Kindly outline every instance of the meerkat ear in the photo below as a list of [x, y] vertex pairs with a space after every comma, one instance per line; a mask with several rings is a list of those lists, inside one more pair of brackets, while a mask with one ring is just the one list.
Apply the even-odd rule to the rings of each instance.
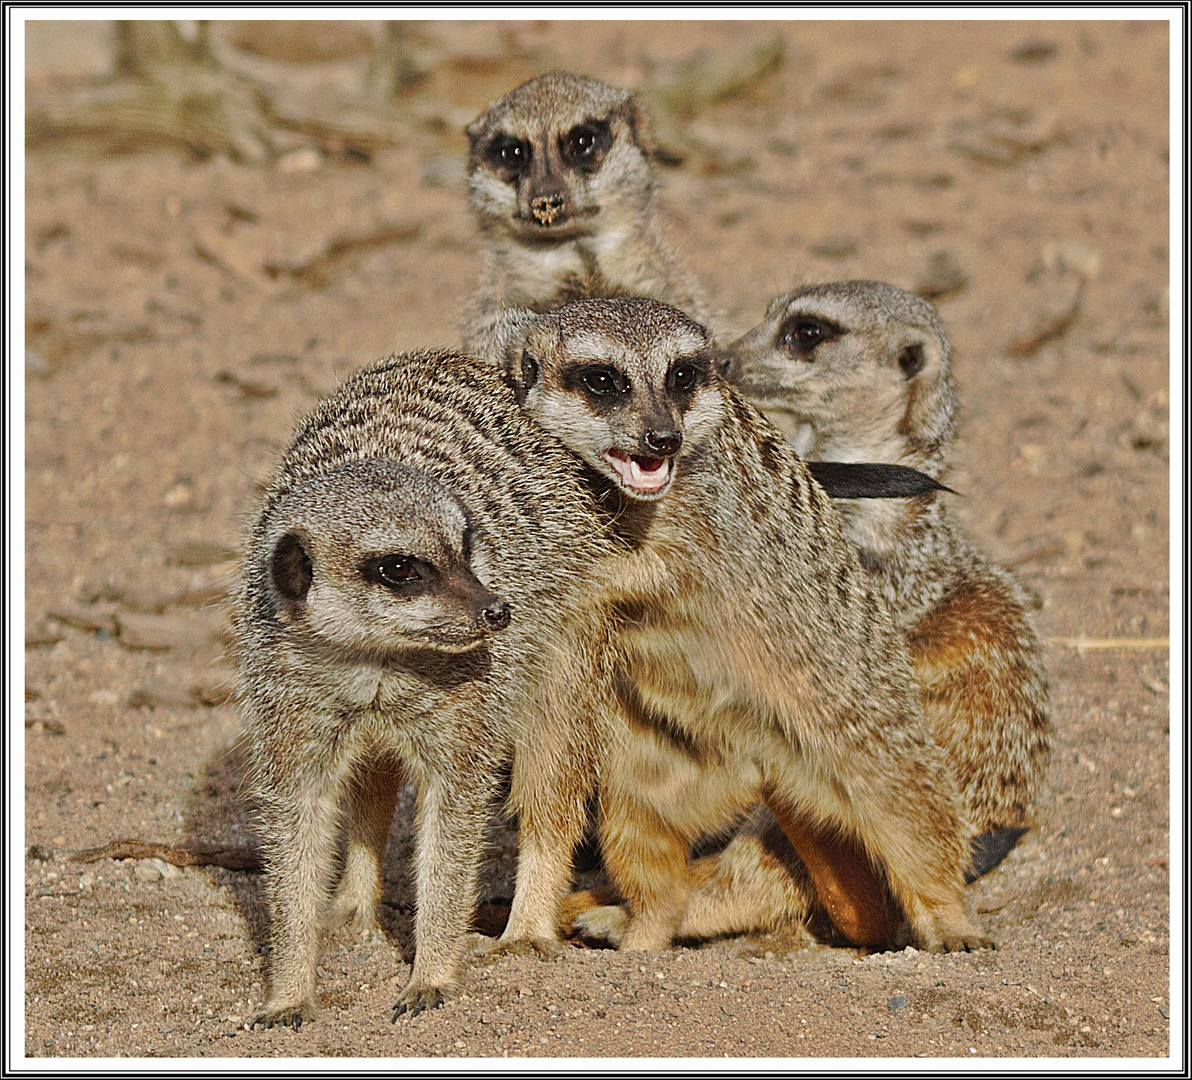
[[904, 346], [899, 354], [898, 363], [904, 378], [908, 380], [914, 377], [923, 369], [925, 362], [924, 348], [921, 342], [916, 342]]
[[629, 130], [632, 141], [649, 161], [654, 161], [667, 165], [681, 164], [681, 158], [677, 159], [670, 153], [660, 146], [654, 134], [653, 127], [635, 94], [630, 94], [622, 104], [616, 108], [615, 112], [624, 122]]
[[313, 581], [313, 566], [312, 561], [298, 533], [288, 531], [275, 545], [270, 561], [270, 573], [274, 586], [282, 597], [291, 602], [304, 599]]
[[529, 392], [538, 380], [540, 367], [536, 358], [526, 350], [522, 350], [519, 358], [514, 349], [508, 349], [501, 364], [501, 370], [506, 382], [512, 389], [519, 405], [525, 405]]
[[528, 392], [538, 380], [540, 366], [538, 360], [527, 350], [523, 349], [520, 364], [520, 382], [524, 393]]

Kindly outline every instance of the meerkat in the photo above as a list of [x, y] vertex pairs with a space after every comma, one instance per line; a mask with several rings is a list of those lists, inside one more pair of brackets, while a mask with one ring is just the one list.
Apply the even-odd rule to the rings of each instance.
[[[838, 500], [845, 529], [907, 638], [931, 728], [951, 762], [973, 825], [981, 832], [1020, 827], [1028, 820], [1049, 760], [1052, 733], [1041, 645], [1027, 613], [1028, 599], [1013, 575], [989, 562], [959, 525], [944, 498], [927, 491], [909, 500]], [[794, 447], [809, 461], [865, 461], [910, 466], [938, 481], [950, 465], [957, 401], [952, 378], [950, 346], [933, 305], [894, 286], [876, 282], [848, 282], [800, 289], [771, 303], [765, 321], [730, 346], [730, 376], [749, 400], [792, 431]]]
[[[609, 562], [576, 618], [611, 629], [604, 652], [623, 727], [600, 741], [597, 766], [604, 865], [631, 909], [622, 949], [667, 947], [679, 928], [692, 884], [689, 853], [694, 838], [723, 827], [759, 799], [769, 807], [802, 857], [833, 922], [856, 944], [886, 944], [895, 933], [884, 898], [868, 887], [877, 880], [896, 901], [915, 942], [927, 949], [964, 949], [991, 944], [963, 911], [963, 874], [967, 857], [955, 787], [926, 725], [904, 644], [828, 499], [778, 431], [720, 378], [709, 333], [681, 312], [649, 298], [577, 301], [538, 317], [504, 342], [504, 367], [524, 408], [583, 462], [595, 496], [611, 507], [627, 550]], [[545, 894], [531, 879], [537, 874], [558, 882], [576, 835], [550, 836], [523, 820], [522, 851], [533, 850], [534, 862], [518, 868], [517, 893]], [[558, 901], [508, 927], [505, 936], [557, 936]], [[544, 776], [522, 778], [539, 799], [577, 800]], [[836, 837], [847, 838], [845, 856], [835, 856]]]
[[502, 313], [511, 307], [543, 312], [582, 297], [647, 296], [671, 303], [705, 324], [710, 316], [699, 284], [681, 265], [664, 238], [655, 201], [657, 183], [644, 118], [634, 93], [562, 71], [537, 76], [497, 100], [467, 128], [469, 200], [484, 240], [482, 282], [465, 318], [464, 349], [482, 354]]
[[[390, 358], [353, 375], [300, 425], [267, 492], [250, 538], [236, 605], [241, 692], [250, 752], [251, 789], [258, 807], [273, 940], [269, 999], [253, 1024], [298, 1026], [315, 1014], [318, 947], [323, 928], [338, 923], [374, 928], [379, 872], [402, 767], [417, 779], [415, 961], [393, 1016], [434, 1006], [456, 990], [463, 942], [473, 913], [482, 839], [501, 772], [533, 716], [542, 718], [531, 741], [537, 753], [581, 759], [562, 743], [571, 714], [582, 714], [583, 679], [536, 691], [563, 619], [586, 572], [609, 556], [604, 529], [573, 459], [520, 409], [509, 387], [489, 364], [449, 353], [431, 352]], [[341, 824], [346, 830], [346, 852], [339, 852]]]
[[[846, 533], [906, 638], [929, 727], [958, 786], [971, 843], [970, 881], [996, 866], [1026, 830], [1049, 761], [1052, 733], [1041, 647], [1026, 611], [1026, 596], [1010, 573], [988, 562], [956, 522], [944, 500], [931, 490], [897, 501], [837, 501]], [[956, 404], [948, 342], [935, 309], [926, 301], [885, 283], [859, 281], [802, 288], [771, 302], [764, 322], [728, 347], [730, 377], [744, 395], [785, 430], [797, 452], [811, 460], [880, 462], [908, 466], [938, 480], [950, 464]], [[772, 816], [756, 813], [722, 852], [696, 863], [698, 881], [679, 929], [682, 937], [708, 937], [806, 920], [817, 906], [808, 875]], [[607, 894], [573, 899], [569, 910], [582, 930], [614, 940], [625, 931], [624, 913], [584, 911], [585, 905], [616, 898]]]

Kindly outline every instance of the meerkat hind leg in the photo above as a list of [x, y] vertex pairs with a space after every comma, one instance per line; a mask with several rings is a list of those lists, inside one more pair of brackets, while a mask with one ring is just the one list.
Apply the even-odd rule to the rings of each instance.
[[772, 930], [787, 924], [805, 924], [817, 906], [817, 895], [808, 872], [778, 823], [761, 807], [720, 852], [696, 860], [692, 867], [693, 888], [676, 937], [683, 939], [709, 939], [737, 933]]
[[768, 800], [768, 805], [806, 868], [818, 897], [836, 928], [854, 945], [873, 948], [892, 945], [897, 925], [891, 916], [889, 892], [859, 843], [841, 835], [838, 830], [822, 827], [796, 814], [776, 800]]

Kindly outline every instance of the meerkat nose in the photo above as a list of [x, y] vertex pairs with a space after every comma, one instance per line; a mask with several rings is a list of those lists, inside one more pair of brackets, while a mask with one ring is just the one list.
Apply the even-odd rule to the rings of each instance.
[[682, 433], [673, 430], [665, 431], [650, 430], [645, 433], [644, 442], [649, 449], [663, 456], [670, 456], [677, 452], [682, 444]]
[[540, 223], [549, 225], [562, 213], [566, 206], [566, 199], [562, 194], [557, 193], [535, 197], [531, 203], [531, 212]]
[[483, 627], [493, 631], [505, 629], [511, 621], [511, 608], [508, 602], [500, 600], [484, 608], [480, 613], [480, 621]]

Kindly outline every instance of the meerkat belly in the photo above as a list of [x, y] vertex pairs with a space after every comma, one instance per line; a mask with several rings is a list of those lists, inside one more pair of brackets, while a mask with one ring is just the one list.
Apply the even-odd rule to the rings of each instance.
[[772, 726], [759, 723], [757, 710], [737, 676], [741, 673], [736, 649], [717, 642], [691, 624], [674, 623], [626, 631], [621, 642], [628, 672], [648, 716], [659, 718], [654, 725], [667, 731], [704, 765], [722, 763], [739, 773], [759, 776], [755, 762], [771, 754]]

